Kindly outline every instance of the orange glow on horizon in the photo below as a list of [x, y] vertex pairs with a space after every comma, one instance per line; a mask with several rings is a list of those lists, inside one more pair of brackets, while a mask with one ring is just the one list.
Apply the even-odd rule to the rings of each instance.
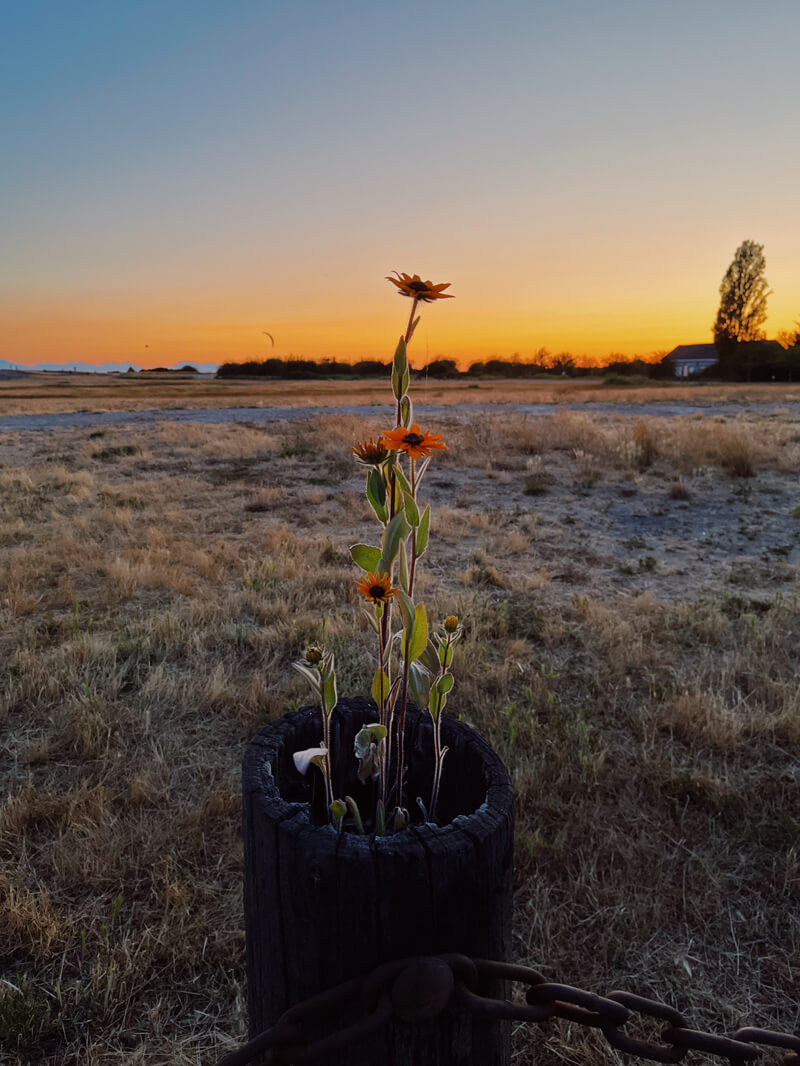
[[[85, 362], [91, 364], [130, 362], [145, 368], [186, 362], [211, 363], [258, 361], [274, 356], [355, 362], [362, 359], [390, 360], [397, 337], [405, 327], [404, 306], [384, 306], [381, 314], [344, 316], [331, 312], [314, 317], [247, 316], [233, 313], [223, 319], [182, 311], [151, 316], [110, 310], [99, 316], [61, 308], [17, 307], [0, 316], [0, 359], [20, 364]], [[510, 310], [493, 315], [485, 308], [479, 313], [454, 303], [422, 307], [422, 319], [408, 352], [413, 365], [419, 366], [438, 358], [454, 359], [462, 370], [472, 363], [497, 358], [531, 362], [542, 347], [552, 355], [569, 352], [581, 365], [599, 365], [611, 357], [656, 359], [679, 344], [710, 342], [714, 307], [707, 303], [695, 311], [641, 307], [629, 315], [612, 308], [562, 309], [527, 316]], [[778, 310], [772, 307], [769, 335], [790, 327], [797, 316], [790, 304]], [[267, 328], [275, 338], [274, 348], [264, 332]]]

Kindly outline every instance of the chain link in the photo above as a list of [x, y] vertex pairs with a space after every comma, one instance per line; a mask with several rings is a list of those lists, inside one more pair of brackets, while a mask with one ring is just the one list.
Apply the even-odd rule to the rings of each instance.
[[[394, 1020], [400, 1023], [437, 1017], [453, 1000], [472, 1013], [495, 1019], [542, 1024], [554, 1018], [601, 1030], [610, 1047], [646, 1060], [664, 1063], [680, 1063], [690, 1051], [718, 1056], [734, 1066], [742, 1066], [763, 1056], [759, 1046], [783, 1050], [782, 1066], [800, 1066], [800, 1036], [752, 1027], [741, 1028], [729, 1036], [695, 1030], [674, 1007], [625, 991], [611, 991], [606, 997], [565, 984], [550, 982], [534, 968], [450, 954], [398, 960], [380, 966], [364, 977], [350, 980], [289, 1008], [271, 1028], [224, 1057], [218, 1066], [246, 1066], [261, 1055], [269, 1066], [290, 1066], [307, 1063], [358, 1042]], [[624, 1029], [634, 1014], [659, 1024], [659, 1042], [627, 1033]], [[524, 985], [524, 1002], [487, 995], [487, 986], [496, 981]], [[319, 1036], [320, 1025], [338, 1010], [348, 1023]]]

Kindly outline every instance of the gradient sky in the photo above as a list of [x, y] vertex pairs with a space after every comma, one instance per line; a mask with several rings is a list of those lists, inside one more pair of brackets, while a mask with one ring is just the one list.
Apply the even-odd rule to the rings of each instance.
[[123, 2], [0, 0], [0, 358], [16, 361], [133, 361], [142, 365], [266, 357], [273, 353], [261, 330], [274, 333], [277, 355], [389, 358], [409, 306], [382, 277], [395, 268], [451, 283], [456, 299], [426, 308], [411, 354], [417, 362], [440, 355], [469, 360], [546, 348], [599, 357], [613, 351], [632, 355], [710, 339], [721, 277], [742, 239], [766, 245], [770, 335], [800, 318], [800, 142], [798, 135], [800, 4], [795, 0], [569, 0], [384, 2], [380, 0], [127, 0]]

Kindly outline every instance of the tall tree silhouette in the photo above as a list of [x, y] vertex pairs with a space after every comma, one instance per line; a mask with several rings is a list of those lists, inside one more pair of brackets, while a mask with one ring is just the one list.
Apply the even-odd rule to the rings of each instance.
[[766, 263], [764, 253], [764, 246], [746, 239], [739, 247], [721, 282], [720, 289], [720, 303], [713, 329], [715, 345], [720, 353], [729, 352], [739, 343], [763, 340], [765, 335], [762, 328], [767, 316], [767, 298], [770, 293], [765, 275]]

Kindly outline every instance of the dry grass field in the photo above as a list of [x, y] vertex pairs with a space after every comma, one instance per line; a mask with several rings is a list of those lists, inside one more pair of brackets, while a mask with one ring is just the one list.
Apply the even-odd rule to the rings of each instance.
[[[28, 373], [22, 378], [0, 380], [0, 415], [59, 413], [77, 411], [123, 411], [261, 406], [325, 406], [337, 404], [383, 404], [387, 396], [384, 380], [357, 380], [267, 381], [263, 379], [213, 379], [178, 373], [104, 374]], [[421, 378], [413, 387], [415, 403], [453, 404], [496, 403], [623, 403], [636, 402], [704, 403], [800, 402], [800, 385], [740, 384], [709, 384], [670, 382], [643, 383], [637, 378], [628, 386], [607, 386], [597, 379], [447, 381]]]
[[[732, 421], [713, 416], [669, 419], [562, 412], [534, 419], [504, 412], [441, 425], [452, 448], [435, 459], [423, 488], [434, 505], [432, 544], [419, 580], [431, 612], [460, 614], [466, 627], [450, 706], [494, 743], [509, 767], [516, 788], [515, 955], [554, 978], [602, 992], [619, 986], [671, 1002], [699, 1026], [727, 1032], [746, 1022], [795, 1031], [800, 1025], [800, 603], [800, 420], [789, 412], [764, 418], [754, 406]], [[0, 435], [0, 633], [0, 1063], [54, 1066], [208, 1066], [245, 1037], [239, 770], [244, 744], [263, 724], [306, 699], [288, 664], [321, 632], [337, 653], [341, 692], [363, 694], [369, 684], [371, 644], [357, 604], [347, 546], [363, 536], [370, 522], [349, 448], [353, 439], [384, 428], [369, 411], [364, 419], [339, 416], [259, 428], [244, 424], [67, 430]], [[515, 1062], [545, 1065], [618, 1062], [600, 1035], [561, 1022], [546, 1031], [522, 1026], [515, 1035]], [[72, 410], [67, 387], [24, 402], [24, 410]], [[252, 385], [191, 383], [202, 403], [208, 389], [257, 391]], [[23, 402], [6, 383], [2, 411]], [[264, 384], [257, 393], [271, 403], [288, 403]], [[131, 393], [126, 403], [152, 405], [152, 396]], [[458, 399], [486, 398], [483, 384]]]

